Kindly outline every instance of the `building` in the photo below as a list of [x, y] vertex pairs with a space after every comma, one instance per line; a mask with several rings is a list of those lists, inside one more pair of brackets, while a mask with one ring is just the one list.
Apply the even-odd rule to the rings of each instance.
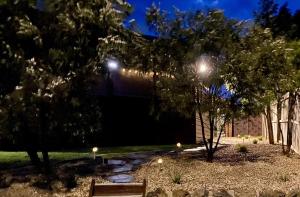
[[187, 118], [180, 114], [175, 112], [160, 112], [159, 119], [151, 114], [153, 107], [153, 72], [140, 72], [137, 70], [123, 68], [111, 71], [108, 79], [98, 79], [95, 94], [104, 102], [103, 113], [103, 130], [100, 136], [99, 143], [104, 146], [134, 145], [157, 144], [174, 144], [178, 142], [189, 144], [195, 143], [195, 118]]
[[261, 136], [262, 134], [262, 115], [260, 115], [253, 117], [254, 116], [250, 116], [245, 118], [237, 119], [233, 119], [230, 123], [226, 124], [225, 129], [225, 136], [228, 137], [237, 137], [238, 135], [242, 135]]

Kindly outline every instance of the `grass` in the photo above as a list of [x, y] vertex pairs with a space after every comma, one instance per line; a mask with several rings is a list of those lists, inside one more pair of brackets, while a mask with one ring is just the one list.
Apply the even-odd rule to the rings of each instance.
[[[123, 156], [130, 153], [136, 152], [159, 151], [167, 151], [171, 150], [176, 149], [176, 145], [149, 145], [147, 146], [133, 146], [111, 147], [102, 147], [104, 148], [99, 147], [99, 151], [97, 152], [97, 156], [101, 156], [105, 158], [109, 158], [114, 157]], [[0, 164], [1, 168], [5, 168], [12, 165], [17, 166], [26, 164], [30, 161], [28, 156], [26, 152], [18, 151], [20, 152], [0, 151]], [[51, 160], [61, 161], [74, 159], [87, 158], [91, 158], [92, 156], [91, 149], [83, 149], [79, 150], [49, 152], [49, 156]], [[195, 145], [183, 145], [183, 148], [188, 148], [195, 147]], [[39, 153], [40, 158], [42, 153]]]

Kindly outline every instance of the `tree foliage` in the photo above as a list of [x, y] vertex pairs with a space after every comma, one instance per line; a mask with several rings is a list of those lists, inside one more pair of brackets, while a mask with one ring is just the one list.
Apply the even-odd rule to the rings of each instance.
[[47, 152], [52, 142], [58, 141], [57, 135], [67, 140], [69, 135], [75, 140], [75, 144], [82, 144], [95, 133], [100, 131], [101, 106], [93, 94], [92, 89], [96, 76], [102, 77], [107, 71], [105, 65], [109, 54], [121, 54], [126, 43], [122, 38], [127, 32], [122, 25], [123, 21], [130, 10], [130, 5], [125, 2], [101, 0], [85, 1], [81, 0], [65, 1], [51, 1], [54, 6], [49, 5], [46, 10], [39, 11], [26, 1], [16, 1], [0, 6], [1, 20], [0, 32], [1, 52], [1, 59], [0, 63], [1, 77], [0, 91], [1, 95], [1, 115], [2, 119], [1, 130], [7, 132], [16, 143], [27, 150], [33, 162], [38, 163], [37, 150], [43, 151], [44, 161], [48, 162]]
[[[173, 18], [169, 16], [154, 5], [148, 9], [147, 16], [149, 26], [155, 31], [158, 37], [155, 41], [155, 45], [158, 46], [156, 51], [153, 51], [153, 56], [157, 57], [154, 64], [164, 75], [158, 75], [156, 83], [161, 100], [160, 105], [162, 109], [171, 109], [182, 113], [193, 118], [197, 112], [201, 121], [203, 141], [207, 151], [207, 159], [212, 162], [214, 152], [216, 151], [219, 139], [224, 129], [224, 124], [228, 121], [231, 116], [234, 103], [231, 99], [232, 98], [224, 89], [224, 80], [220, 73], [221, 73], [231, 46], [234, 41], [239, 39], [239, 25], [234, 21], [228, 20], [220, 10], [212, 10], [205, 12], [185, 12], [175, 9]], [[215, 131], [217, 123], [219, 124], [217, 142], [214, 146], [214, 141]], [[208, 66], [203, 73], [201, 66]], [[205, 127], [209, 128], [208, 132], [203, 131]], [[204, 117], [208, 119], [208, 122], [203, 121]]]

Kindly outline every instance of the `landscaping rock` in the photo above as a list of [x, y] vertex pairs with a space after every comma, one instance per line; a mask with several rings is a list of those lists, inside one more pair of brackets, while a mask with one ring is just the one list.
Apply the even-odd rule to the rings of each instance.
[[289, 192], [286, 196], [289, 197], [300, 197], [300, 189], [295, 189], [297, 190], [293, 190]]
[[114, 168], [114, 169], [111, 171], [115, 173], [128, 172], [132, 170], [133, 166], [132, 164], [126, 164], [126, 165], [119, 167]]
[[199, 189], [195, 191], [192, 195], [192, 197], [208, 197], [209, 193], [207, 190], [203, 189]]
[[235, 196], [236, 197], [256, 197], [257, 195], [258, 194], [254, 191], [250, 192], [252, 191], [244, 191], [236, 192], [236, 190], [234, 194]]
[[229, 191], [222, 189], [221, 190], [214, 192], [213, 191], [213, 196], [216, 197], [234, 197], [234, 192], [233, 191]]
[[51, 183], [51, 187], [54, 192], [65, 192], [66, 190], [66, 188], [65, 188], [63, 183], [60, 181], [54, 181]]
[[172, 197], [191, 197], [190, 193], [187, 191], [183, 190], [179, 189], [181, 190], [174, 190], [172, 193]]
[[6, 188], [10, 186], [13, 181], [13, 177], [9, 175], [2, 175], [4, 176], [0, 177], [0, 188]]
[[107, 178], [110, 182], [117, 183], [128, 183], [133, 182], [134, 179], [133, 176], [132, 176], [125, 174], [121, 174], [117, 175], [111, 176]]
[[165, 192], [166, 191], [160, 188], [158, 188], [154, 191], [150, 192], [147, 193], [146, 197], [168, 197], [167, 193]]
[[109, 165], [125, 165], [126, 162], [122, 160], [108, 160], [107, 163]]
[[286, 195], [284, 192], [275, 190], [276, 191], [267, 190], [259, 193], [259, 197], [285, 197]]
[[136, 159], [132, 161], [131, 164], [135, 165], [139, 165], [143, 163], [143, 160], [139, 159]]

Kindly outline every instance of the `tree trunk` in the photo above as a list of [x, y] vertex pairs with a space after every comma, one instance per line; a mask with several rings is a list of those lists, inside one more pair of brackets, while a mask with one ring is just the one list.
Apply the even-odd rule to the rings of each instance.
[[215, 153], [217, 149], [221, 136], [223, 132], [225, 126], [227, 122], [226, 120], [228, 119], [226, 119], [225, 118], [224, 123], [222, 126], [218, 136], [216, 144], [214, 148], [213, 153]]
[[231, 137], [235, 137], [235, 132], [234, 121], [234, 117], [232, 115], [232, 124], [231, 122], [232, 126], [232, 133]]
[[270, 105], [267, 105], [266, 111], [265, 114], [267, 122], [267, 128], [268, 132], [269, 144], [274, 144], [274, 138], [273, 129], [272, 122], [271, 113], [271, 109]]
[[43, 150], [42, 152], [43, 160], [44, 170], [45, 168], [46, 173], [50, 172], [50, 164], [48, 152], [47, 150]]
[[294, 109], [296, 102], [296, 95], [295, 93], [291, 93], [289, 94], [288, 105], [288, 120], [287, 137], [287, 147], [286, 154], [290, 154], [292, 142], [293, 123], [292, 122], [292, 121], [294, 117]]
[[48, 108], [47, 103], [41, 99], [40, 104], [40, 142], [41, 142], [40, 147], [42, 152], [43, 160], [43, 166], [45, 170], [46, 173], [50, 171], [50, 165], [48, 152], [47, 139], [48, 136], [47, 133], [49, 127], [48, 125], [47, 112], [49, 111]]
[[206, 139], [205, 133], [204, 122], [202, 112], [201, 113], [200, 108], [198, 108], [198, 113], [201, 125], [201, 129], [203, 142], [205, 146], [207, 151], [208, 151], [209, 147], [208, 149], [208, 145]]
[[39, 168], [41, 166], [41, 162], [39, 158], [36, 150], [28, 149], [27, 152], [28, 155], [32, 164], [33, 165]]
[[207, 152], [207, 162], [213, 162], [213, 157], [214, 153], [212, 149], [209, 149]]
[[282, 103], [281, 99], [277, 99], [277, 141], [278, 143], [281, 136], [282, 146], [282, 150], [284, 154], [285, 152], [284, 138], [283, 133], [281, 127], [281, 121], [280, 123], [281, 119], [282, 107]]
[[207, 161], [212, 162], [213, 158], [213, 146], [214, 130], [214, 118], [212, 114], [213, 113], [209, 111], [209, 124], [210, 134], [209, 143], [209, 147], [207, 155]]

